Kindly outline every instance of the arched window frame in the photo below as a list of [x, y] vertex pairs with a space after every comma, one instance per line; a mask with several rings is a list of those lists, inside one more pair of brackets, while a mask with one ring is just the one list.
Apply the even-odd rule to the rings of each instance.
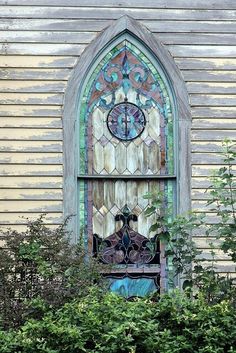
[[78, 235], [77, 218], [78, 207], [77, 184], [77, 149], [78, 140], [77, 131], [77, 118], [79, 99], [82, 93], [86, 76], [95, 65], [96, 60], [105, 49], [118, 38], [125, 34], [127, 34], [138, 42], [142, 43], [153, 56], [160, 65], [160, 67], [168, 81], [168, 85], [171, 89], [174, 100], [176, 128], [178, 144], [176, 142], [176, 164], [177, 186], [177, 202], [176, 206], [178, 214], [183, 214], [190, 210], [191, 206], [191, 175], [190, 152], [190, 139], [191, 117], [187, 91], [185, 83], [177, 66], [172, 57], [167, 50], [153, 35], [153, 34], [135, 20], [128, 16], [123, 16], [102, 32], [95, 39], [86, 49], [82, 54], [78, 62], [73, 71], [67, 87], [64, 99], [63, 124], [64, 179], [63, 194], [63, 205], [64, 217], [75, 215], [70, 219], [69, 228], [71, 232], [71, 241], [76, 244]]

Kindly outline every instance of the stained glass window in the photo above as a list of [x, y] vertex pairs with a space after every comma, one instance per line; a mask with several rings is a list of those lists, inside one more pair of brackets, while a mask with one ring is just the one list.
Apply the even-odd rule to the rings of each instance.
[[[165, 196], [166, 206], [174, 213], [175, 196], [174, 133], [174, 120], [172, 96], [165, 76], [156, 58], [140, 43], [125, 38], [109, 49], [104, 51], [90, 73], [84, 87], [79, 112], [79, 161], [78, 165], [80, 210], [80, 228], [83, 232], [85, 245], [90, 252], [99, 253], [104, 263], [116, 263], [116, 271], [110, 275], [111, 289], [126, 296], [143, 295], [166, 286], [167, 270], [162, 245], [149, 229], [154, 221], [155, 216], [147, 218], [144, 213], [151, 201], [143, 198], [144, 194], [160, 190]], [[131, 215], [128, 223], [124, 223], [125, 212]]]
[[141, 134], [144, 129], [146, 122], [145, 115], [139, 107], [132, 103], [124, 102], [125, 103], [120, 103], [115, 106], [111, 110], [108, 115], [107, 122], [108, 128], [112, 135], [119, 139], [127, 141], [133, 139], [137, 137]]

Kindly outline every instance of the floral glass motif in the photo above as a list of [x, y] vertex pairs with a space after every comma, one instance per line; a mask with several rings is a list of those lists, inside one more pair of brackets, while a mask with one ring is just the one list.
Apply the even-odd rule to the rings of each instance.
[[138, 222], [138, 217], [132, 213], [126, 204], [122, 210], [122, 213], [115, 216], [115, 221], [122, 221], [123, 223], [121, 229], [102, 240], [97, 234], [94, 234], [93, 245], [93, 252], [103, 263], [110, 264], [140, 264], [159, 263], [159, 243], [156, 236], [150, 239], [133, 230], [130, 225], [130, 221]]
[[110, 130], [111, 134], [118, 138], [122, 140], [131, 140], [139, 136], [142, 132], [146, 124], [146, 120], [144, 115], [141, 109], [137, 106], [131, 103], [125, 102], [116, 105], [113, 109], [109, 112], [107, 120], [108, 129]]

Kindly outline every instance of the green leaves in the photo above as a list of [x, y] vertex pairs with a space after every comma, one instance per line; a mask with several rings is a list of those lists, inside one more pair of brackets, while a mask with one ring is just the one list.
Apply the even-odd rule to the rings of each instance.
[[88, 288], [95, 282], [101, 286], [103, 282], [100, 272], [100, 266], [92, 257], [89, 262], [84, 260], [89, 258], [83, 249], [70, 245], [65, 227], [65, 224], [54, 229], [46, 227], [43, 216], [33, 222], [29, 222], [25, 232], [19, 233], [9, 230], [6, 236], [6, 246], [0, 249], [0, 307], [2, 324], [5, 328], [16, 327], [30, 317], [39, 318], [44, 314], [46, 309], [55, 310], [60, 307], [66, 302], [71, 300], [88, 292]]
[[[147, 207], [145, 214], [147, 217], [155, 215], [156, 219], [149, 231], [158, 234], [159, 239], [165, 243], [165, 255], [168, 263], [173, 265], [175, 271], [175, 275], [180, 275], [185, 279], [185, 283], [193, 283], [194, 292], [201, 293], [209, 304], [220, 301], [225, 297], [235, 303], [236, 299], [236, 289], [233, 285], [231, 279], [226, 276], [219, 276], [215, 268], [214, 259], [218, 248], [231, 257], [232, 261], [236, 263], [236, 180], [232, 168], [236, 158], [236, 145], [226, 138], [222, 144], [222, 151], [220, 154], [225, 165], [217, 170], [210, 178], [211, 184], [206, 191], [208, 198], [206, 202], [208, 209], [218, 217], [218, 223], [208, 225], [204, 219], [204, 215], [200, 216], [194, 213], [178, 216], [171, 220], [172, 215], [169, 211], [165, 204], [165, 194], [157, 192], [153, 194], [149, 193], [143, 197], [150, 200], [151, 205]], [[197, 247], [192, 238], [193, 231], [196, 236], [210, 236], [215, 238], [220, 241], [217, 249], [212, 242], [207, 245], [211, 248], [208, 251], [211, 258], [210, 260], [203, 258], [202, 253]]]
[[[56, 311], [47, 311], [40, 320], [29, 320], [18, 330], [4, 332], [0, 330], [0, 353], [7, 353], [99, 353], [213, 353], [233, 353], [233, 349], [236, 345], [236, 314], [229, 302], [223, 301], [219, 304], [209, 306], [200, 295], [198, 299], [193, 300], [183, 293], [176, 291], [163, 295], [158, 302], [153, 298], [136, 299], [132, 301], [127, 301], [123, 298], [111, 293], [105, 293], [93, 286], [85, 296], [75, 299]], [[185, 282], [186, 291], [193, 284]]]

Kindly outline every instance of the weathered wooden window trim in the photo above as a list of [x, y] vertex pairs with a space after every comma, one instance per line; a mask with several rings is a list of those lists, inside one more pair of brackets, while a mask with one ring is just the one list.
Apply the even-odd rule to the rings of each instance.
[[174, 104], [176, 109], [175, 116], [178, 125], [177, 130], [178, 136], [176, 135], [178, 142], [176, 149], [176, 171], [177, 181], [177, 213], [184, 213], [190, 210], [191, 201], [190, 194], [191, 187], [190, 182], [191, 178], [190, 157], [190, 137], [191, 117], [186, 86], [179, 70], [170, 54], [166, 49], [146, 28], [142, 26], [135, 20], [127, 16], [123, 16], [102, 32], [86, 49], [83, 53], [74, 69], [68, 84], [64, 99], [63, 125], [64, 143], [64, 210], [64, 217], [73, 215], [68, 226], [71, 233], [71, 241], [76, 243], [78, 234], [77, 221], [77, 204], [78, 200], [77, 193], [77, 180], [78, 182], [77, 167], [77, 138], [76, 127], [79, 99], [84, 83], [82, 78], [86, 78], [86, 73], [90, 72], [96, 60], [102, 50], [116, 39], [126, 33], [142, 42], [159, 62], [161, 67], [169, 81], [169, 85], [172, 89], [175, 100]]

